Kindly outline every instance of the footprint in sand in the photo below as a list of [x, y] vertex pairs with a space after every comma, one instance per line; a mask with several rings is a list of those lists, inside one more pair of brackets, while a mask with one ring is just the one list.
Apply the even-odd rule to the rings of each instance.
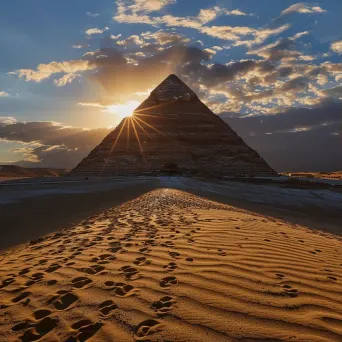
[[4, 280], [3, 280], [0, 286], [0, 289], [2, 289], [8, 286], [14, 282], [15, 280], [15, 278], [11, 277], [12, 278], [8, 278]]
[[175, 259], [180, 256], [180, 253], [176, 252], [169, 252], [169, 255], [173, 258]]
[[51, 273], [62, 267], [63, 266], [58, 265], [60, 264], [55, 263], [51, 265], [50, 265], [45, 271], [49, 273]]
[[124, 266], [120, 268], [120, 271], [124, 273], [125, 277], [128, 279], [130, 279], [139, 272], [137, 269], [131, 266]]
[[30, 295], [31, 295], [31, 292], [22, 292], [20, 295], [12, 299], [13, 304], [14, 303], [17, 303], [25, 299]]
[[142, 322], [136, 327], [135, 331], [135, 335], [138, 337], [145, 337], [153, 334], [158, 331], [157, 330], [159, 323], [158, 321], [151, 319], [149, 319]]
[[116, 308], [117, 310], [117, 305], [111, 300], [107, 300], [105, 301], [99, 305], [99, 309], [102, 315], [108, 317]]
[[298, 290], [294, 289], [284, 288], [284, 291], [288, 296], [293, 298], [298, 296], [299, 292]]
[[47, 285], [52, 286], [50, 285], [55, 285], [57, 282], [58, 281], [53, 279], [48, 281], [47, 280]]
[[139, 249], [139, 252], [145, 254], [149, 253], [149, 252], [152, 250], [146, 247], [143, 248]]
[[70, 291], [62, 290], [56, 292], [58, 293], [52, 297], [47, 303], [49, 304], [53, 303], [56, 309], [59, 310], [64, 310], [68, 308], [74, 303], [78, 300], [78, 298], [75, 294]]
[[176, 277], [164, 277], [160, 282], [160, 286], [163, 287], [169, 287], [175, 285], [179, 284], [178, 283], [178, 281]]
[[174, 243], [171, 241], [166, 241], [162, 243], [161, 246], [165, 247], [172, 248], [174, 247]]
[[115, 254], [116, 253], [123, 249], [120, 245], [120, 243], [116, 243], [115, 241], [115, 243], [111, 243], [109, 244], [113, 246], [107, 250], [110, 251], [110, 252]]
[[73, 287], [78, 288], [83, 288], [87, 285], [93, 282], [92, 281], [92, 280], [86, 277], [76, 277], [78, 278], [74, 278], [71, 282]]
[[146, 265], [151, 263], [151, 260], [147, 260], [146, 257], [138, 257], [138, 259], [137, 257], [133, 263], [138, 266]]
[[168, 296], [164, 296], [157, 301], [153, 303], [152, 302], [151, 308], [155, 311], [156, 311], [159, 316], [161, 316], [167, 314], [171, 309], [174, 303], [174, 301], [172, 297]]
[[74, 335], [70, 337], [64, 342], [77, 342], [82, 341], [82, 342], [87, 340], [93, 336], [100, 330], [104, 323], [100, 322], [93, 323], [89, 320], [85, 319], [75, 323], [72, 325], [72, 329], [77, 331], [73, 334]]
[[116, 259], [116, 257], [110, 254], [103, 254], [93, 258], [89, 261], [92, 262], [98, 262], [98, 264], [107, 264], [111, 261]]
[[39, 261], [36, 265], [43, 265], [47, 263], [48, 261], [48, 259], [43, 259]]
[[34, 274], [30, 277], [30, 278], [25, 284], [25, 286], [30, 286], [40, 281], [44, 278], [44, 273], [36, 273]]
[[218, 249], [218, 254], [221, 256], [225, 256], [228, 254], [221, 249]]
[[24, 268], [23, 270], [19, 271], [18, 275], [24, 275], [30, 272], [30, 268]]
[[104, 271], [104, 267], [100, 265], [93, 265], [88, 268], [84, 268], [78, 269], [81, 271], [88, 274], [94, 275], [102, 271], [103, 269]]
[[44, 238], [37, 238], [39, 239], [29, 241], [29, 245], [34, 245], [44, 241]]
[[40, 339], [47, 334], [57, 326], [59, 322], [57, 318], [45, 317], [37, 322], [28, 321], [19, 323], [12, 327], [12, 331], [17, 332], [23, 330], [25, 330], [22, 336], [19, 337], [21, 341], [35, 341]]
[[144, 245], [148, 245], [153, 246], [155, 245], [155, 239], [149, 239], [145, 241], [144, 240]]
[[36, 310], [33, 314], [35, 319], [38, 320], [50, 315], [52, 312], [50, 310], [46, 309], [38, 309], [40, 310]]
[[169, 272], [175, 271], [174, 270], [178, 267], [176, 263], [175, 262], [171, 262], [167, 265], [163, 266], [163, 268], [167, 270]]
[[115, 295], [121, 297], [125, 297], [129, 296], [133, 294], [134, 287], [130, 285], [121, 282], [117, 282], [107, 281], [104, 284], [109, 290], [113, 290]]

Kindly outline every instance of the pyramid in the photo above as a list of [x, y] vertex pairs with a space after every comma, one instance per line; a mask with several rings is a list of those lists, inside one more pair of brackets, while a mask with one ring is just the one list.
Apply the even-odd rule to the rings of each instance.
[[220, 118], [201, 102], [195, 93], [175, 75], [171, 73], [134, 112], [132, 117], [126, 118], [95, 148], [91, 152], [71, 173], [72, 175], [93, 176], [157, 174], [174, 173], [186, 175], [217, 176], [275, 176], [276, 172], [251, 148]]

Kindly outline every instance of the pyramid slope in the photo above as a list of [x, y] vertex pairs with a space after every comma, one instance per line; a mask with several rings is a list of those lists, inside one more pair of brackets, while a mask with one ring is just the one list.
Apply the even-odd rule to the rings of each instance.
[[252, 149], [220, 118], [198, 99], [197, 95], [175, 75], [171, 75], [165, 79], [135, 111], [133, 117], [124, 119], [73, 171], [73, 175], [115, 175], [140, 174], [148, 172], [160, 174], [165, 171], [172, 171], [184, 174], [192, 174], [214, 176], [243, 175], [276, 176], [275, 171]]

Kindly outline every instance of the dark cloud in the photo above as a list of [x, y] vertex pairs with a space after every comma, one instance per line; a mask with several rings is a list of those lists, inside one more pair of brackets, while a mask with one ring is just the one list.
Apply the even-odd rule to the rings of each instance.
[[264, 115], [240, 118], [231, 113], [222, 114], [221, 117], [249, 144], [254, 148], [278, 171], [284, 171], [288, 170], [299, 171], [330, 171], [342, 169], [341, 131], [342, 123], [342, 102], [329, 99], [312, 109], [300, 108], [294, 108], [286, 112], [275, 115]]
[[186, 64], [180, 69], [181, 73], [187, 76], [190, 82], [199, 83], [209, 88], [214, 88], [218, 86], [223, 85], [227, 82], [235, 81], [237, 78], [242, 77], [249, 73], [254, 73], [258, 75], [263, 75], [274, 70], [275, 66], [267, 61], [259, 61], [250, 59], [248, 60], [242, 60], [234, 62], [231, 62], [225, 65], [216, 63], [210, 64], [201, 64], [194, 61]]
[[18, 161], [17, 164], [23, 166], [60, 167], [70, 168], [76, 166], [78, 162], [88, 154], [95, 146], [101, 142], [105, 135], [109, 133], [109, 130], [104, 128], [98, 129], [87, 130], [80, 128], [65, 126], [51, 122], [37, 122], [21, 123], [21, 122], [10, 124], [0, 123], [0, 139], [8, 141], [15, 141], [25, 143], [23, 147], [16, 150], [27, 155], [27, 160]]
[[340, 86], [339, 86], [322, 91], [323, 94], [327, 96], [330, 96], [342, 99], [342, 85]]
[[208, 61], [210, 57], [208, 53], [196, 47], [182, 46], [174, 46], [152, 56], [139, 60], [139, 63], [134, 63], [130, 60], [126, 58], [124, 54], [115, 48], [105, 48], [87, 54], [83, 57], [88, 60], [91, 67], [97, 70], [89, 75], [89, 78], [99, 83], [107, 93], [111, 95], [110, 101], [116, 101], [120, 102], [130, 97], [132, 93], [138, 92], [152, 87], [159, 83], [171, 73], [178, 72], [183, 65], [195, 63], [196, 64]]
[[307, 88], [309, 79], [307, 77], [301, 76], [296, 78], [295, 78], [288, 81], [283, 84], [282, 85], [279, 90], [280, 91], [282, 92], [291, 91], [295, 90], [300, 91]]

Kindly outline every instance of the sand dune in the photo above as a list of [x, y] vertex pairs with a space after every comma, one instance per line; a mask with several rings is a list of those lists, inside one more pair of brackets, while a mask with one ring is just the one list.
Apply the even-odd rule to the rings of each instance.
[[341, 238], [327, 233], [313, 231], [308, 228], [203, 199], [178, 190], [158, 189], [113, 209], [92, 216], [79, 224], [4, 252], [0, 253], [0, 341], [7, 341], [233, 341], [342, 341], [342, 251]]

